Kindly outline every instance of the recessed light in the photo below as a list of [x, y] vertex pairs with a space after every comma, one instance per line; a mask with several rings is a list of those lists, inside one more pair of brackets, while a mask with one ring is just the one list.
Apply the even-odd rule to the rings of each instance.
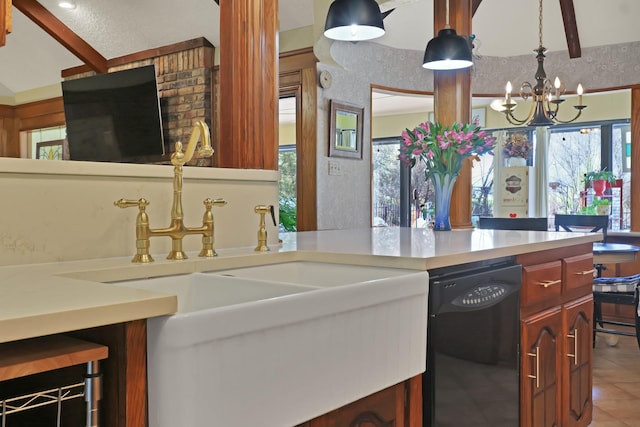
[[59, 1], [58, 6], [65, 9], [74, 9], [76, 8], [76, 4], [75, 1], [71, 0], [66, 0], [64, 1]]

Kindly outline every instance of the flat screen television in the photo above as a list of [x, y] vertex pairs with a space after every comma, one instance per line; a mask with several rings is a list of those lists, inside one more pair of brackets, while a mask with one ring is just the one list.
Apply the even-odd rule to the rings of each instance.
[[155, 67], [152, 65], [143, 67], [86, 77], [62, 82], [63, 99], [66, 122], [69, 156], [71, 160], [140, 163], [160, 161], [164, 153], [164, 147], [161, 115], [155, 71]]

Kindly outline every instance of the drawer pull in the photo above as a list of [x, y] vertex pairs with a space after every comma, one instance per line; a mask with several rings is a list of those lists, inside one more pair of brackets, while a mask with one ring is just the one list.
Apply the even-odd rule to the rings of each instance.
[[574, 340], [574, 353], [572, 354], [568, 353], [567, 355], [568, 357], [572, 357], [574, 360], [574, 365], [578, 365], [578, 332], [577, 328], [573, 330], [573, 334], [568, 334], [567, 337], [569, 338], [573, 338]]
[[536, 370], [535, 375], [528, 374], [528, 378], [535, 379], [536, 381], [536, 388], [539, 388], [540, 384], [539, 383], [539, 373], [540, 369], [539, 354], [540, 348], [536, 346], [535, 353], [528, 353], [528, 356], [537, 358], [536, 359]]
[[583, 275], [593, 275], [598, 271], [594, 268], [589, 270], [578, 272], [574, 273], [577, 275], [585, 276]]
[[561, 278], [560, 280], [546, 280], [538, 283], [545, 288], [547, 288], [553, 285], [556, 285], [561, 283], [562, 282]]

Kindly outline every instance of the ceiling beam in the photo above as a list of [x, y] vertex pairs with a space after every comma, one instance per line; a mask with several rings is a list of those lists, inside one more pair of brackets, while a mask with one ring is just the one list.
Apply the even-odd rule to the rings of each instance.
[[82, 61], [93, 70], [99, 73], [106, 73], [108, 70], [106, 58], [94, 49], [85, 41], [76, 34], [36, 0], [13, 0], [13, 6], [15, 7]]
[[581, 57], [581, 47], [579, 39], [573, 0], [559, 0], [560, 4], [568, 49], [570, 58], [577, 58]]
[[478, 8], [482, 2], [482, 0], [473, 0], [472, 3], [472, 17], [474, 16]]

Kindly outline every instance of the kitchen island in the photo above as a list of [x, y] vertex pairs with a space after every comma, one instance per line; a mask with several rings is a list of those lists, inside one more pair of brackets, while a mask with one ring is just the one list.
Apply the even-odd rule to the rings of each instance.
[[[119, 402], [119, 417], [106, 425], [144, 425], [146, 407], [138, 402], [144, 401], [144, 370], [137, 365], [144, 364], [145, 342], [139, 335], [144, 333], [145, 318], [172, 314], [176, 309], [176, 297], [158, 293], [111, 286], [105, 282], [190, 273], [296, 261], [307, 261], [424, 270], [510, 256], [515, 256], [529, 267], [530, 273], [526, 273], [524, 287], [532, 277], [549, 271], [568, 284], [574, 284], [573, 278], [561, 279], [566, 272], [558, 260], [579, 257], [581, 266], [589, 263], [592, 242], [601, 238], [597, 233], [571, 233], [483, 230], [460, 230], [434, 233], [429, 230], [383, 228], [325, 231], [283, 234], [281, 247], [272, 246], [270, 253], [256, 254], [252, 248], [219, 249], [219, 258], [201, 259], [194, 254], [186, 261], [167, 261], [159, 254], [155, 263], [148, 265], [130, 264], [130, 257], [31, 265], [17, 265], [0, 268], [0, 342], [14, 341], [46, 335], [70, 332], [74, 335], [100, 340], [115, 331], [124, 335], [110, 342], [110, 356], [121, 361], [104, 373], [119, 376], [118, 385], [113, 387], [115, 396], [126, 396], [126, 402]], [[566, 289], [552, 287], [552, 303], [559, 306], [568, 302], [565, 297], [575, 300], [586, 296], [584, 283]], [[527, 296], [525, 307], [528, 315], [533, 316], [548, 310], [546, 296], [539, 295], [540, 289]], [[113, 402], [106, 392], [104, 404], [112, 406]]]

